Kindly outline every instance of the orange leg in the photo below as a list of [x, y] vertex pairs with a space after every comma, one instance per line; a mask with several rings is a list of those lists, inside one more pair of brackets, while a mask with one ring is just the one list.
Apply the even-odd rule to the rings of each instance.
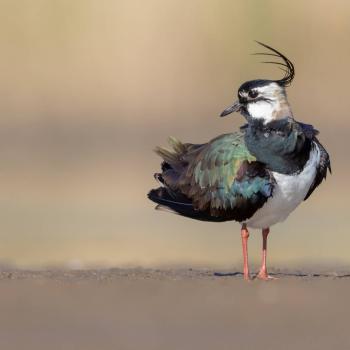
[[257, 278], [265, 280], [267, 280], [271, 278], [268, 274], [267, 271], [266, 261], [267, 255], [267, 238], [270, 231], [269, 228], [266, 228], [262, 230], [263, 241], [262, 260], [262, 264], [259, 272], [257, 276]]
[[243, 269], [244, 279], [246, 280], [250, 280], [249, 270], [248, 261], [248, 241], [249, 233], [245, 224], [243, 224], [241, 230], [242, 245], [243, 251], [244, 268]]

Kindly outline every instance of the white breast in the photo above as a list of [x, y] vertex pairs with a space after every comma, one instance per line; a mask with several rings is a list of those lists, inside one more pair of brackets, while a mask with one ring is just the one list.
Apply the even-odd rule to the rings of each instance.
[[320, 152], [318, 146], [315, 144], [310, 153], [310, 157], [303, 169], [300, 173], [293, 175], [286, 175], [275, 172], [272, 172], [276, 182], [272, 197], [268, 199], [264, 206], [257, 211], [246, 223], [248, 227], [257, 228], [267, 228], [277, 223], [285, 220], [288, 216], [304, 199], [313, 182], [316, 175], [316, 170], [320, 160]]

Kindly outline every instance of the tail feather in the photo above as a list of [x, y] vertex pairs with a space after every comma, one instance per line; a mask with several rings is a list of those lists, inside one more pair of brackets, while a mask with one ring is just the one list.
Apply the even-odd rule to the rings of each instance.
[[184, 144], [173, 137], [169, 137], [168, 142], [171, 147], [171, 150], [161, 147], [156, 147], [155, 152], [164, 159], [161, 166], [163, 173], [156, 173], [154, 176], [163, 186], [156, 189], [152, 189], [148, 194], [148, 198], [157, 204], [156, 209], [167, 211], [191, 218], [204, 221], [214, 221], [218, 222], [228, 220], [223, 217], [219, 217], [211, 216], [209, 212], [201, 210], [201, 211], [195, 209], [190, 199], [179, 191], [173, 189], [177, 187], [173, 185], [177, 182], [180, 175], [186, 167], [186, 163], [183, 159], [185, 154], [201, 146], [202, 145]]
[[158, 146], [157, 146], [154, 151], [166, 162], [172, 164], [170, 163], [174, 163], [178, 161], [178, 155], [165, 148]]
[[178, 198], [175, 193], [170, 193], [168, 188], [164, 187], [160, 187], [152, 190], [148, 193], [148, 198], [159, 205], [155, 206], [157, 210], [162, 210], [167, 211], [191, 218], [203, 221], [213, 221], [217, 222], [226, 221], [227, 219], [220, 217], [216, 217], [212, 216], [208, 213], [203, 211], [199, 211], [194, 208], [190, 200], [182, 195], [178, 195]]
[[186, 145], [185, 145], [174, 137], [169, 137], [168, 140], [169, 145], [172, 147], [172, 150], [169, 150], [163, 147], [157, 146], [154, 151], [166, 162], [171, 164], [176, 163], [180, 161], [180, 157], [186, 152]]
[[168, 142], [171, 147], [172, 145], [173, 150], [178, 154], [182, 154], [186, 152], [186, 146], [180, 141], [174, 137], [170, 136], [168, 139]]
[[156, 179], [159, 183], [164, 184], [165, 184], [164, 178], [163, 177], [161, 173], [155, 173], [154, 175], [155, 181]]

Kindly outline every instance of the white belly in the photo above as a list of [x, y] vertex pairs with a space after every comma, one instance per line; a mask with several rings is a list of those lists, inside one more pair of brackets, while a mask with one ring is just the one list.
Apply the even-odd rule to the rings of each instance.
[[274, 172], [273, 173], [276, 183], [274, 190], [273, 195], [251, 218], [246, 221], [247, 227], [258, 228], [267, 228], [277, 223], [285, 220], [289, 215], [304, 199], [313, 182], [316, 175], [316, 169], [320, 159], [320, 152], [316, 144], [310, 153], [310, 157], [301, 172], [295, 175], [286, 175]]

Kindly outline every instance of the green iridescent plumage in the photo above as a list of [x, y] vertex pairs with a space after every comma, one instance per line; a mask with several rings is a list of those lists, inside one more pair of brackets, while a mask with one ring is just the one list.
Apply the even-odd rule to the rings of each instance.
[[[171, 151], [163, 148], [157, 148], [156, 152], [164, 159], [162, 174], [158, 174], [158, 178], [165, 184], [168, 189], [169, 197], [157, 202], [166, 206], [166, 200], [184, 204], [186, 210], [194, 210], [204, 214], [200, 219], [219, 218], [223, 220], [243, 220], [250, 216], [266, 202], [267, 198], [272, 195], [273, 183], [270, 175], [265, 169], [248, 150], [245, 144], [243, 133], [237, 132], [219, 136], [208, 143], [200, 145], [184, 144], [174, 138], [170, 138], [169, 142], [173, 149]], [[191, 202], [192, 208], [187, 205]]]

